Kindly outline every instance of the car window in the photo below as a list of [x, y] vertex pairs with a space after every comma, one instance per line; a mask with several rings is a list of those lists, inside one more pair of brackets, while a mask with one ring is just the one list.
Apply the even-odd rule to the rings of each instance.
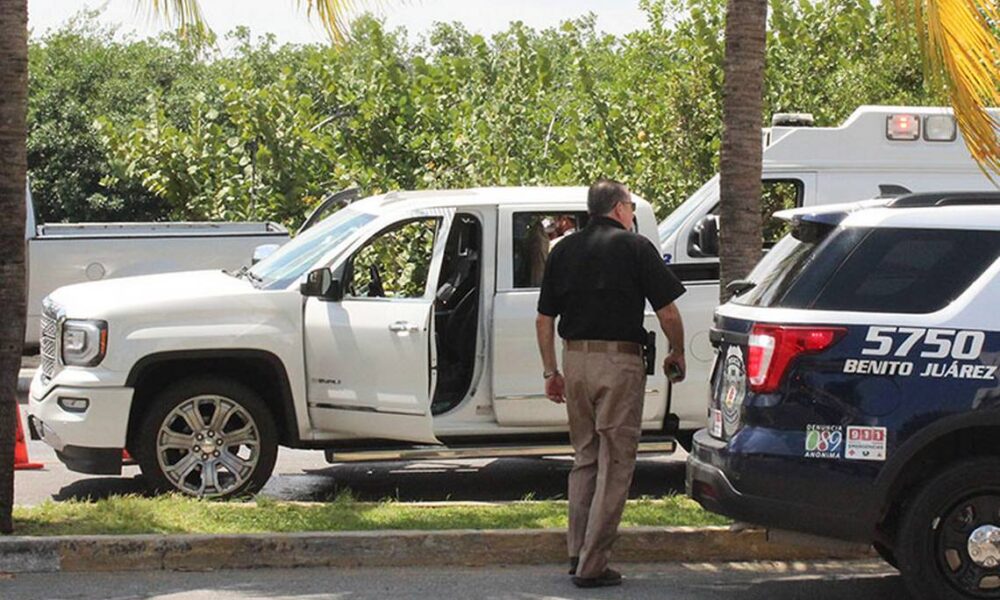
[[864, 238], [829, 278], [823, 277], [825, 284], [812, 304], [814, 309], [879, 312], [924, 313], [940, 310], [964, 292], [1000, 255], [1000, 232], [989, 231], [877, 228]]
[[396, 224], [378, 234], [362, 247], [348, 262], [345, 279], [346, 296], [357, 298], [418, 298], [425, 295], [435, 240], [440, 223], [439, 218], [422, 218]]
[[578, 211], [572, 212], [521, 212], [513, 214], [513, 280], [514, 288], [540, 288], [546, 260], [551, 249], [563, 239], [586, 225], [587, 213]]
[[791, 230], [788, 221], [772, 217], [774, 213], [781, 210], [796, 208], [802, 204], [802, 196], [804, 187], [801, 181], [795, 180], [764, 180], [762, 184], [761, 211], [762, 217], [763, 242], [764, 248], [770, 248]]
[[[762, 221], [762, 247], [769, 250], [790, 231], [790, 226], [787, 221], [779, 219], [773, 217], [774, 213], [781, 210], [801, 207], [804, 193], [804, 185], [802, 181], [793, 179], [785, 180], [763, 180], [760, 205]], [[719, 206], [717, 203], [708, 214], [712, 215], [719, 215]]]

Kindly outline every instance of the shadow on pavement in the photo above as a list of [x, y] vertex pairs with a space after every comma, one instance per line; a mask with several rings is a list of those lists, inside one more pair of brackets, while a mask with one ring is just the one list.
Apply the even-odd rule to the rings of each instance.
[[[376, 501], [389, 498], [405, 501], [508, 501], [526, 499], [565, 499], [567, 478], [572, 462], [564, 459], [509, 459], [395, 462], [333, 465], [327, 468], [306, 470], [306, 475], [286, 475], [273, 478], [264, 491], [267, 496], [308, 501], [327, 501], [348, 490], [358, 500]], [[684, 462], [642, 459], [638, 462], [629, 497], [660, 496], [684, 491]]]
[[52, 495], [52, 500], [57, 501], [75, 500], [82, 501], [94, 501], [104, 499], [111, 496], [132, 495], [150, 496], [143, 479], [139, 475], [131, 478], [115, 477], [95, 477], [78, 480], [61, 488], [57, 493]]

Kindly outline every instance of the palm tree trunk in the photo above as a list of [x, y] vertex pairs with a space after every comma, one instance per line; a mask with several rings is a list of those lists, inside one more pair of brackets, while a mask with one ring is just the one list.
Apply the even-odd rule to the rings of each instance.
[[729, 282], [745, 277], [761, 256], [762, 242], [760, 206], [762, 162], [762, 143], [763, 83], [765, 59], [767, 0], [728, 0], [726, 13], [723, 103], [723, 129], [720, 162], [720, 301], [725, 302], [729, 296], [725, 288]]
[[16, 389], [25, 329], [25, 216], [26, 154], [27, 46], [27, 0], [0, 0], [0, 91], [0, 163], [0, 533], [12, 533], [13, 485], [13, 459], [15, 435]]

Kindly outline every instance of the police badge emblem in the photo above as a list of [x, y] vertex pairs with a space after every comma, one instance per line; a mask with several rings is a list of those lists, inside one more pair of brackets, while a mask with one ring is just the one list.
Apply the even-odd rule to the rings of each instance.
[[737, 346], [729, 346], [723, 365], [723, 388], [724, 392], [721, 404], [725, 431], [728, 436], [735, 433], [739, 425], [740, 419], [740, 412], [746, 392], [746, 372], [742, 349]]

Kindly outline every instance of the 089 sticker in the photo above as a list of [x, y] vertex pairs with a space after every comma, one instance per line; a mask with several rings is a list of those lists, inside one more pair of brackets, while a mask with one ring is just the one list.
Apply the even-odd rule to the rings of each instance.
[[806, 430], [805, 447], [805, 458], [840, 458], [844, 436], [842, 427], [833, 425], [808, 425]]
[[[928, 378], [945, 378], [995, 381], [998, 369], [997, 365], [978, 365], [986, 337], [983, 331], [907, 327], [873, 326], [868, 328], [862, 355], [875, 358], [846, 359], [843, 369], [844, 373], [864, 375], [916, 376]], [[927, 361], [918, 367], [915, 362], [919, 358]]]

